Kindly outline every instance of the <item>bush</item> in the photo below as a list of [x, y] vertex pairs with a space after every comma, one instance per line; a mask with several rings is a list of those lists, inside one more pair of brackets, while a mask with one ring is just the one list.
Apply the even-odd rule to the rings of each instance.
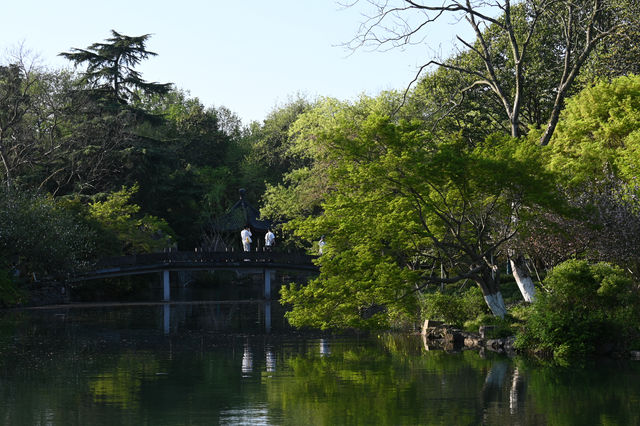
[[113, 234], [120, 243], [121, 247], [119, 251], [123, 254], [133, 254], [160, 251], [172, 245], [173, 239], [171, 230], [165, 220], [146, 214], [140, 214], [140, 206], [131, 203], [131, 199], [140, 187], [136, 184], [129, 188], [124, 187], [119, 191], [104, 195], [104, 200], [95, 200], [88, 205], [88, 218], [98, 223], [108, 233]]
[[480, 289], [474, 286], [462, 293], [445, 294], [441, 292], [437, 292], [426, 294], [423, 301], [422, 314], [423, 318], [443, 321], [448, 324], [460, 327], [467, 321], [476, 318], [480, 315], [487, 312], [487, 308]]
[[497, 317], [494, 315], [487, 313], [483, 313], [477, 317], [469, 320], [464, 323], [464, 329], [469, 332], [477, 333], [480, 326], [493, 326], [494, 328], [488, 332], [486, 337], [495, 339], [508, 337], [514, 335], [517, 324], [514, 320], [514, 318], [508, 315], [503, 318]]
[[25, 297], [24, 292], [20, 290], [17, 286], [10, 273], [4, 269], [0, 269], [0, 306], [8, 306], [15, 305], [24, 301]]
[[33, 273], [43, 276], [62, 278], [69, 272], [82, 268], [92, 256], [95, 249], [95, 236], [90, 229], [78, 221], [74, 214], [61, 206], [53, 198], [32, 193], [8, 190], [0, 192], [0, 257], [5, 262], [0, 267], [10, 270], [17, 269], [22, 276], [29, 276]]
[[529, 311], [523, 331], [516, 338], [516, 348], [549, 354], [558, 360], [564, 360], [582, 357], [613, 347], [622, 348], [638, 334], [638, 323], [639, 305], [638, 292], [632, 281], [621, 268], [607, 263], [590, 264], [584, 260], [570, 260], [554, 268], [543, 281], [547, 292], [541, 292]]

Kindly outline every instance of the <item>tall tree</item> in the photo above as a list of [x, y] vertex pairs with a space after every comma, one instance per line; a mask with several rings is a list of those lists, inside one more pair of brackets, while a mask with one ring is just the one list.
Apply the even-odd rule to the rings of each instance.
[[[328, 250], [320, 257], [321, 273], [318, 279], [303, 287], [290, 287], [283, 292], [283, 300], [294, 305], [289, 317], [294, 324], [328, 327], [382, 325], [385, 317], [373, 315], [382, 306], [387, 306], [390, 312], [410, 311], [419, 291], [430, 283], [450, 283], [467, 279], [476, 282], [483, 292], [487, 304], [496, 315], [503, 316], [506, 311], [500, 291], [497, 263], [504, 255], [505, 245], [523, 224], [527, 209], [538, 204], [549, 205], [553, 192], [550, 178], [542, 169], [536, 145], [505, 138], [496, 138], [470, 146], [454, 135], [444, 142], [426, 131], [422, 122], [393, 121], [370, 104], [336, 109], [309, 134], [322, 161], [331, 165], [325, 172], [327, 191], [322, 202], [323, 214], [293, 221], [289, 226], [303, 241], [312, 242], [324, 234]], [[318, 179], [316, 173], [308, 180]]]
[[236, 119], [230, 111], [225, 112], [225, 129], [221, 128], [219, 109], [207, 108], [196, 98], [189, 98], [185, 92], [171, 90], [168, 94], [144, 97], [140, 107], [152, 114], [163, 117], [163, 124], [138, 126], [137, 134], [144, 137], [144, 150], [138, 150], [134, 156], [137, 166], [128, 176], [129, 183], [138, 182], [144, 190], [136, 194], [136, 200], [147, 213], [165, 218], [178, 235], [180, 245], [197, 246], [201, 224], [210, 217], [218, 215], [235, 203], [240, 182], [239, 171], [240, 167], [239, 142], [241, 130]]
[[549, 167], [562, 176], [563, 187], [575, 204], [583, 208], [586, 218], [591, 227], [585, 245], [586, 253], [600, 260], [616, 262], [627, 267], [636, 274], [640, 273], [639, 241], [636, 233], [640, 226], [640, 187], [637, 178], [640, 173], [640, 76], [625, 76], [606, 82], [601, 82], [582, 91], [568, 100], [559, 125], [548, 151]]
[[[583, 0], [570, 2], [555, 0], [528, 0], [513, 2], [509, 0], [473, 1], [448, 0], [435, 4], [427, 1], [405, 0], [382, 1], [368, 0], [375, 10], [362, 24], [358, 35], [348, 44], [351, 48], [370, 47], [390, 48], [428, 39], [427, 32], [436, 21], [442, 22], [447, 17], [456, 21], [465, 19], [473, 30], [476, 40], [467, 40], [458, 35], [457, 40], [475, 60], [471, 62], [467, 61], [432, 59], [423, 64], [420, 71], [432, 66], [444, 67], [460, 73], [470, 83], [459, 91], [463, 94], [478, 89], [488, 91], [499, 101], [508, 120], [511, 135], [518, 138], [522, 133], [522, 109], [536, 93], [532, 89], [541, 87], [527, 83], [527, 67], [536, 61], [536, 47], [546, 46], [553, 54], [553, 67], [559, 70], [545, 85], [544, 90], [553, 97], [552, 104], [545, 117], [545, 129], [540, 138], [540, 145], [548, 145], [558, 120], [559, 114], [577, 76], [594, 49], [605, 40], [632, 28], [636, 18], [628, 19], [637, 8], [637, 0]], [[540, 44], [543, 39], [548, 44]]]
[[135, 68], [142, 60], [157, 54], [146, 49], [146, 44], [151, 34], [136, 36], [127, 36], [111, 30], [112, 37], [105, 39], [106, 43], [95, 43], [84, 49], [74, 48], [69, 52], [60, 53], [60, 55], [70, 60], [77, 66], [87, 64], [83, 77], [91, 89], [108, 97], [123, 103], [128, 103], [138, 98], [137, 90], [139, 90], [147, 94], [156, 93], [167, 93], [171, 87], [171, 83], [148, 82], [142, 79], [140, 74]]
[[14, 179], [13, 175], [21, 165], [30, 160], [30, 153], [34, 150], [33, 142], [27, 134], [24, 117], [30, 112], [33, 106], [30, 94], [36, 82], [34, 75], [18, 63], [14, 63], [6, 66], [0, 66], [0, 159], [3, 169], [3, 179], [7, 187], [11, 187]]
[[249, 144], [249, 151], [243, 165], [243, 173], [247, 188], [257, 193], [263, 193], [266, 184], [276, 184], [280, 182], [283, 175], [299, 166], [298, 159], [289, 152], [291, 144], [291, 127], [298, 117], [310, 108], [310, 102], [303, 98], [299, 97], [289, 101], [287, 104], [273, 109], [261, 124], [253, 123], [250, 134], [246, 139]]
[[156, 94], [167, 94], [172, 84], [149, 83], [142, 79], [134, 67], [144, 59], [156, 54], [145, 49], [149, 35], [131, 37], [112, 31], [113, 36], [104, 43], [95, 43], [85, 49], [73, 49], [60, 55], [74, 62], [76, 66], [87, 65], [74, 86], [69, 88], [66, 108], [67, 118], [62, 136], [68, 146], [77, 147], [61, 167], [66, 167], [67, 173], [62, 173], [50, 182], [62, 193], [76, 192], [93, 193], [114, 190], [133, 183], [126, 181], [134, 168], [137, 154], [145, 151], [147, 140], [140, 133], [140, 126], [151, 123], [158, 124], [163, 120], [140, 107], [140, 97]]

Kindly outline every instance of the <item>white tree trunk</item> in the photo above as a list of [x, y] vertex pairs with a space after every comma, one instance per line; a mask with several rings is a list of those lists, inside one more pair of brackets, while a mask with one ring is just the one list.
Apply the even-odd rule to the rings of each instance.
[[518, 286], [525, 301], [530, 303], [534, 302], [535, 298], [535, 287], [532, 279], [529, 273], [525, 270], [524, 260], [520, 258], [516, 259], [519, 261], [510, 258], [509, 261], [512, 268], [512, 273]]
[[484, 295], [484, 298], [486, 303], [494, 315], [503, 318], [507, 312], [506, 308], [501, 292], [497, 292], [492, 294]]

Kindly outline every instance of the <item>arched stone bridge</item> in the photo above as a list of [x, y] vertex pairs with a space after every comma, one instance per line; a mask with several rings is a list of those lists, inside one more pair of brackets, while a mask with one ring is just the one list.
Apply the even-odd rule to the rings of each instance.
[[141, 254], [103, 259], [96, 265], [96, 269], [79, 274], [69, 279], [70, 283], [96, 279], [162, 272], [164, 289], [163, 296], [164, 301], [170, 301], [170, 271], [227, 270], [243, 271], [264, 274], [264, 297], [269, 300], [271, 296], [271, 274], [277, 269], [317, 272], [319, 268], [312, 262], [317, 256], [293, 253], [267, 252], [251, 252], [167, 251], [169, 252]]

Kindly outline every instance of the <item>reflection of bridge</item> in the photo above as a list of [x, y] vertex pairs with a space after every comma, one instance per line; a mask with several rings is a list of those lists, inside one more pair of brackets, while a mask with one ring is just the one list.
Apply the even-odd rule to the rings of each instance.
[[319, 270], [312, 262], [315, 256], [299, 254], [268, 252], [218, 252], [196, 251], [192, 252], [177, 251], [143, 254], [103, 259], [96, 265], [96, 269], [75, 276], [69, 281], [74, 282], [105, 278], [152, 273], [163, 272], [163, 300], [170, 301], [170, 271], [224, 270], [230, 270], [264, 274], [264, 297], [269, 300], [271, 296], [271, 276], [274, 271], [280, 269], [315, 272]]

